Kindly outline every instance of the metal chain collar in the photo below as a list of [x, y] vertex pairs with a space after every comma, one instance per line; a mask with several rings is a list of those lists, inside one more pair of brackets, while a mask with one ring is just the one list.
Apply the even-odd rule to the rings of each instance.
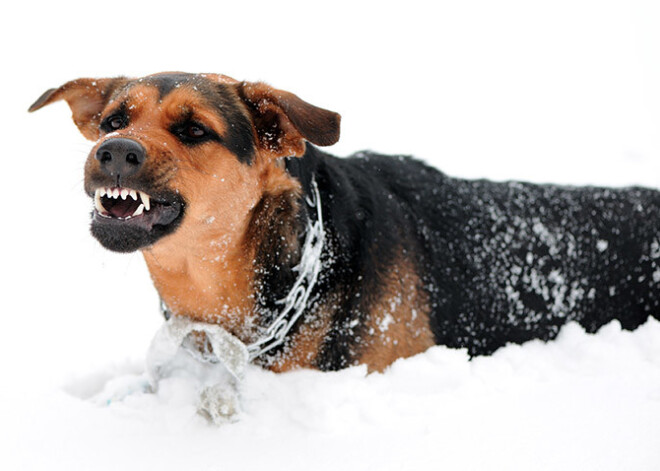
[[321, 268], [321, 255], [325, 240], [320, 194], [315, 179], [312, 179], [312, 198], [305, 197], [306, 202], [312, 209], [316, 209], [317, 218], [313, 223], [308, 219], [306, 236], [299, 264], [292, 269], [298, 272], [298, 276], [288, 295], [283, 299], [277, 301], [278, 304], [283, 304], [284, 308], [274, 321], [265, 331], [261, 338], [247, 346], [250, 361], [264, 353], [283, 343], [286, 335], [304, 312], [311, 293], [317, 281]]
[[[283, 343], [287, 334], [306, 309], [309, 298], [318, 279], [321, 268], [321, 256], [325, 241], [325, 234], [323, 222], [320, 194], [315, 179], [311, 180], [312, 191], [311, 199], [305, 196], [305, 200], [312, 209], [316, 209], [316, 221], [307, 220], [306, 236], [303, 247], [300, 263], [292, 269], [298, 272], [298, 276], [293, 286], [286, 297], [275, 302], [285, 305], [283, 309], [258, 340], [246, 346], [250, 361]], [[167, 321], [172, 315], [169, 309], [161, 298], [161, 312]]]

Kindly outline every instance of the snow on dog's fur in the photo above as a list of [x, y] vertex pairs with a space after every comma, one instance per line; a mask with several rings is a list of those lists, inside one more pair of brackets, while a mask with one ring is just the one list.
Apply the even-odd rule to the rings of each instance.
[[470, 355], [488, 354], [508, 342], [554, 338], [562, 325], [574, 319], [591, 333], [615, 318], [627, 329], [635, 328], [650, 315], [660, 319], [660, 192], [648, 189], [575, 188], [453, 179], [411, 158], [362, 152], [345, 159], [334, 158], [313, 145], [332, 145], [339, 137], [339, 115], [310, 105], [296, 96], [259, 83], [239, 82], [224, 76], [169, 73], [137, 79], [79, 79], [45, 93], [30, 110], [65, 98], [83, 135], [96, 142], [85, 166], [85, 190], [96, 200], [91, 232], [107, 248], [118, 251], [142, 250], [158, 292], [174, 315], [220, 325], [246, 343], [254, 342], [273, 321], [293, 283], [308, 220], [313, 217], [303, 201], [312, 197], [312, 181], [319, 187], [327, 243], [321, 256], [322, 270], [304, 314], [289, 333], [284, 344], [258, 357], [256, 362], [277, 372], [301, 366], [331, 370], [362, 363], [380, 371], [398, 358], [410, 356], [436, 344], [467, 348]]

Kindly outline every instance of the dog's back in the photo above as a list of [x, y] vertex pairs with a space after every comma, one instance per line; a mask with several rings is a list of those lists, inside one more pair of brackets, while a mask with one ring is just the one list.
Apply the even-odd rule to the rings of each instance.
[[466, 347], [471, 355], [488, 354], [508, 342], [553, 338], [566, 321], [576, 320], [591, 333], [612, 319], [618, 319], [624, 328], [635, 328], [651, 315], [660, 318], [660, 192], [641, 188], [615, 189], [566, 187], [508, 182], [472, 181], [451, 178], [413, 159], [361, 153], [347, 159], [324, 158], [326, 163], [317, 168], [335, 196], [326, 209], [344, 243], [352, 243], [351, 253], [362, 253], [361, 266], [369, 259], [375, 274], [388, 270], [386, 262], [398, 246], [403, 246], [415, 264], [431, 307], [430, 324], [437, 343], [454, 347]]
[[81, 78], [47, 91], [30, 107], [31, 112], [59, 100], [67, 100], [82, 135], [95, 142], [85, 165], [85, 190], [93, 201], [91, 232], [106, 248], [123, 253], [141, 250], [161, 299], [171, 315], [219, 325], [252, 347], [255, 362], [279, 372], [303, 366], [331, 370], [361, 363], [380, 371], [397, 359], [420, 353], [436, 343], [467, 348], [471, 355], [489, 353], [508, 342], [552, 338], [567, 320], [578, 320], [589, 332], [616, 318], [628, 329], [637, 326], [650, 315], [660, 317], [660, 192], [641, 189], [614, 190], [457, 180], [411, 159], [365, 153], [341, 160], [316, 150], [339, 140], [340, 116], [264, 83], [242, 82], [217, 74], [162, 73], [140, 78]]

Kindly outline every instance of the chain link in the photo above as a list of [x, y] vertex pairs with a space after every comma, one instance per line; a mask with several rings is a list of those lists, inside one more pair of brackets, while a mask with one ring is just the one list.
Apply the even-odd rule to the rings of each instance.
[[318, 278], [321, 268], [321, 255], [325, 240], [320, 194], [315, 179], [312, 179], [312, 198], [306, 198], [307, 205], [316, 209], [317, 218], [315, 222], [308, 221], [306, 236], [300, 261], [294, 270], [298, 272], [298, 276], [288, 295], [284, 299], [276, 301], [280, 304], [284, 304], [283, 310], [258, 340], [247, 346], [250, 361], [283, 343], [287, 334], [306, 309], [309, 298]]

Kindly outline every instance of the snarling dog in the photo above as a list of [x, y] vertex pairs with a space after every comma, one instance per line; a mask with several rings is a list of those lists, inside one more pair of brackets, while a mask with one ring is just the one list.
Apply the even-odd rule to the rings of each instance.
[[139, 78], [77, 79], [41, 95], [30, 112], [63, 98], [70, 105], [75, 123], [86, 138], [96, 142], [85, 164], [85, 191], [95, 201], [90, 232], [108, 249], [120, 252], [141, 251], [168, 314], [220, 325], [252, 348], [254, 361], [277, 372], [303, 366], [329, 371], [360, 363], [380, 371], [396, 359], [413, 355], [435, 344], [467, 349], [470, 355], [488, 354], [509, 342], [520, 343], [532, 339], [552, 339], [566, 321], [578, 321], [589, 333], [616, 318], [626, 330], [637, 327], [651, 315], [660, 319], [660, 192], [649, 189], [576, 188], [454, 179], [412, 158], [363, 152], [340, 160], [317, 149], [339, 139], [340, 115], [306, 103], [296, 96], [261, 83], [239, 82], [223, 75], [167, 73]]

